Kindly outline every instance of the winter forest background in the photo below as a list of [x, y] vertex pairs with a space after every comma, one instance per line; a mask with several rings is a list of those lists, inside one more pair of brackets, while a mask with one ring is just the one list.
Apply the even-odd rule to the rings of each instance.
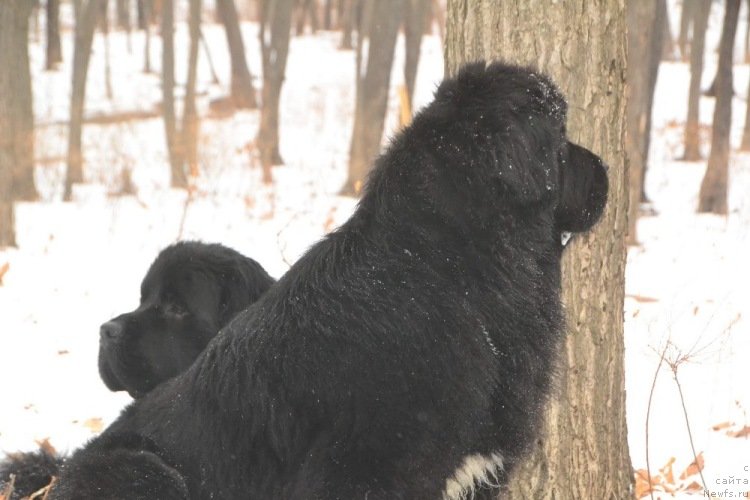
[[[96, 361], [100, 323], [137, 305], [140, 279], [159, 250], [179, 239], [195, 239], [226, 244], [257, 260], [277, 278], [314, 242], [346, 219], [354, 207], [372, 157], [429, 99], [445, 73], [444, 54], [461, 49], [448, 28], [459, 15], [496, 7], [487, 0], [0, 0], [0, 452], [48, 446], [65, 453], [107, 427], [130, 398], [109, 392], [99, 380]], [[626, 25], [628, 103], [624, 117], [630, 200], [616, 200], [629, 215], [624, 293], [624, 375], [627, 429], [632, 495], [638, 498], [686, 498], [731, 492], [736, 499], [750, 491], [749, 293], [750, 196], [750, 1], [673, 0], [641, 1], [602, 0], [597, 3]], [[580, 474], [610, 474], [607, 466], [592, 460]], [[593, 425], [579, 431], [601, 437], [612, 431], [607, 425]], [[591, 379], [591, 392], [604, 381]]]

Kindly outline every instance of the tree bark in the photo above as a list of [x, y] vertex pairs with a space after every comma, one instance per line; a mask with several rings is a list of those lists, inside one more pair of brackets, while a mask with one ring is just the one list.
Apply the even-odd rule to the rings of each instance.
[[372, 160], [376, 157], [380, 149], [386, 114], [391, 71], [397, 34], [403, 15], [403, 2], [395, 0], [364, 0], [362, 19], [358, 32], [356, 67], [356, 94], [354, 122], [350, 150], [348, 177], [341, 194], [358, 197]]
[[426, 28], [430, 4], [430, 0], [406, 0], [404, 10], [405, 63], [404, 70], [405, 81], [409, 102], [410, 110], [412, 106], [417, 71], [419, 62], [422, 38]]
[[174, 98], [175, 72], [174, 65], [174, 7], [173, 0], [163, 0], [162, 5], [161, 27], [162, 45], [162, 75], [163, 113], [165, 128], [165, 133], [171, 173], [171, 187], [176, 188], [187, 188], [187, 176], [184, 169], [184, 153], [181, 136], [177, 132], [177, 122]]
[[28, 50], [29, 20], [33, 4], [25, 0], [5, 0], [0, 3], [0, 67], [4, 69], [0, 73], [0, 248], [11, 246], [15, 246], [15, 228], [13, 208], [13, 202], [20, 199], [33, 199], [36, 194], [33, 182], [33, 117], [30, 73]]
[[259, 152], [261, 165], [263, 170], [263, 182], [268, 183], [272, 182], [271, 167], [283, 163], [279, 150], [279, 105], [281, 89], [285, 76], [285, 70], [290, 36], [293, 0], [262, 0], [261, 6], [262, 10], [261, 15], [260, 39], [263, 71], [262, 103], [259, 130], [256, 142]]
[[699, 161], [702, 157], [700, 150], [700, 131], [699, 108], [701, 93], [701, 81], [703, 70], [706, 31], [711, 2], [700, 2], [696, 9], [694, 20], [692, 47], [690, 55], [690, 65], [691, 75], [689, 87], [687, 114], [684, 140], [685, 148], [682, 160], [687, 161]]
[[716, 88], [717, 94], [713, 120], [713, 127], [711, 148], [707, 169], [700, 188], [698, 211], [727, 214], [727, 206], [728, 167], [730, 147], [731, 105], [733, 93], [733, 49], [737, 26], [740, 0], [726, 0], [726, 8], [719, 50], [719, 58]]
[[83, 182], [83, 159], [81, 147], [83, 119], [87, 76], [93, 39], [97, 18], [101, 10], [102, 0], [82, 0], [74, 3], [75, 11], [75, 35], [73, 61], [73, 70], [71, 92], [70, 118], [68, 142], [67, 165], [64, 192], [64, 200], [70, 201], [72, 193], [72, 184]]
[[201, 0], [189, 0], [189, 39], [188, 72], [187, 76], [184, 103], [182, 133], [182, 142], [184, 149], [186, 162], [191, 175], [196, 176], [198, 172], [198, 136], [199, 124], [196, 106], [196, 89], [198, 54], [201, 31]]
[[244, 45], [237, 12], [234, 0], [217, 0], [217, 12], [225, 28], [231, 63], [230, 94], [233, 105], [238, 108], [256, 108], [257, 104], [252, 83], [252, 77], [247, 64]]
[[[680, 52], [680, 57], [683, 62], [687, 62], [689, 57], [688, 48], [693, 46], [689, 42], [690, 37], [689, 32], [694, 23], [694, 19], [695, 13], [701, 3], [704, 3], [704, 0], [683, 0], [680, 22], [680, 28], [678, 38], [678, 45]], [[693, 31], [693, 37], [695, 34]]]
[[62, 57], [59, 27], [59, 0], [47, 0], [46, 7], [46, 58], [45, 69], [50, 70], [54, 69], [56, 65], [62, 62]]
[[609, 164], [610, 193], [606, 211], [595, 230], [574, 243], [563, 258], [563, 293], [568, 319], [568, 335], [560, 363], [559, 395], [550, 401], [545, 419], [545, 429], [527, 459], [512, 477], [508, 493], [510, 498], [542, 500], [578, 499], [619, 500], [632, 497], [632, 474], [626, 436], [623, 354], [623, 319], [626, 217], [628, 202], [627, 164], [622, 144], [625, 127], [625, 0], [599, 0], [584, 2], [549, 2], [545, 0], [528, 0], [524, 2], [496, 2], [492, 0], [448, 0], [446, 37], [446, 68], [453, 74], [462, 63], [482, 59], [501, 59], [535, 66], [551, 75], [565, 94], [569, 102], [568, 133], [570, 139], [600, 154]]

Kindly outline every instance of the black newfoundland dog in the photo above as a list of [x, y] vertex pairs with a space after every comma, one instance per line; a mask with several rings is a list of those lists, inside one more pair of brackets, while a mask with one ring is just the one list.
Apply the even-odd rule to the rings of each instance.
[[[187, 369], [203, 350], [208, 342], [239, 312], [257, 300], [274, 282], [258, 262], [232, 249], [219, 244], [210, 244], [194, 241], [175, 243], [161, 251], [150, 267], [141, 284], [140, 304], [134, 311], [118, 316], [103, 324], [100, 331], [99, 371], [106, 386], [113, 391], [126, 390], [133, 398], [139, 398], [159, 384]], [[52, 477], [57, 475], [63, 458], [43, 449], [35, 452], [12, 454], [0, 464], [0, 484], [7, 481], [12, 473], [15, 477], [14, 498], [22, 498], [46, 486]]]
[[140, 398], [160, 383], [182, 372], [189, 367], [219, 330], [239, 312], [257, 300], [275, 282], [258, 262], [222, 245], [189, 241], [175, 244], [164, 249], [153, 262], [141, 284], [140, 304], [134, 311], [115, 317], [100, 327], [99, 373], [106, 386], [113, 391], [125, 390], [134, 398]]
[[526, 68], [480, 63], [464, 67], [457, 76], [440, 84], [433, 103], [423, 110], [376, 162], [358, 208], [348, 222], [310, 249], [270, 290], [219, 333], [186, 372], [162, 384], [131, 405], [112, 426], [67, 461], [50, 499], [382, 499], [458, 499], [471, 494], [490, 495], [490, 488], [502, 484], [536, 434], [563, 334], [560, 280], [561, 234], [591, 228], [603, 210], [607, 191], [606, 168], [597, 156], [565, 139], [566, 102], [549, 78]]

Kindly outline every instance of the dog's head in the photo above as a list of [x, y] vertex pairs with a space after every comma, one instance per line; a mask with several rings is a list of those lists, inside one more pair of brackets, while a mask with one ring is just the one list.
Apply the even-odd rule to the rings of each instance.
[[437, 90], [434, 102], [415, 118], [414, 133], [422, 135], [431, 146], [426, 163], [436, 166], [416, 174], [430, 178], [420, 184], [436, 187], [426, 196], [445, 206], [435, 208], [448, 218], [460, 212], [459, 224], [489, 227], [493, 221], [532, 214], [534, 218], [547, 220], [555, 230], [558, 242], [565, 233], [585, 231], [592, 227], [603, 211], [608, 189], [606, 167], [599, 157], [568, 140], [565, 127], [567, 105], [561, 93], [548, 77], [531, 69], [499, 63], [487, 64], [480, 62], [464, 66], [455, 78], [445, 80]]
[[198, 356], [207, 344], [232, 317], [257, 299], [274, 282], [257, 262], [226, 247], [195, 242], [182, 242], [167, 248], [159, 254], [142, 281], [140, 304], [134, 311], [117, 316], [102, 325], [100, 331], [99, 372], [106, 386], [113, 391], [125, 390], [136, 398], [141, 397], [158, 384], [184, 371]]

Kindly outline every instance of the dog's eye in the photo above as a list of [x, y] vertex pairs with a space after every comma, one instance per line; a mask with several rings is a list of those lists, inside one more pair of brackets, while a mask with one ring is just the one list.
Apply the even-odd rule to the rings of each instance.
[[178, 304], [174, 303], [166, 303], [162, 309], [165, 315], [170, 316], [177, 318], [181, 318], [187, 316], [188, 312], [185, 308]]

